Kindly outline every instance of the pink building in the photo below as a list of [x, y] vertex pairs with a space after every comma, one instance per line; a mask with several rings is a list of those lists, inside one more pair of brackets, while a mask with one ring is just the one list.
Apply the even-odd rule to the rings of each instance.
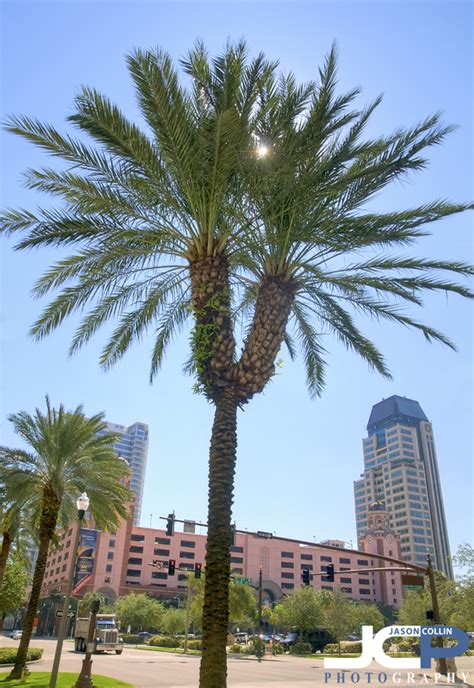
[[[380, 561], [370, 555], [379, 554], [400, 558], [399, 537], [387, 526], [385, 507], [379, 503], [373, 503], [371, 520], [366, 537], [362, 539], [363, 554], [343, 547], [344, 542], [336, 541], [305, 546], [274, 537], [267, 538], [245, 533], [237, 533], [231, 552], [231, 566], [234, 574], [257, 582], [261, 567], [263, 575], [264, 597], [269, 603], [302, 586], [302, 571], [307, 568], [312, 575], [311, 584], [318, 589], [333, 589], [338, 586], [352, 599], [399, 606], [402, 599], [400, 573], [367, 573], [362, 569], [380, 566]], [[99, 533], [94, 570], [91, 579], [79, 590], [81, 595], [91, 590], [100, 591], [112, 600], [129, 592], [145, 592], [160, 598], [169, 598], [184, 592], [187, 572], [194, 571], [195, 563], [205, 563], [206, 535], [193, 532], [176, 532], [169, 538], [164, 530], [133, 526], [131, 520], [122, 524], [115, 533]], [[44, 597], [54, 590], [61, 591], [65, 586], [72, 558], [73, 528], [63, 537], [61, 548], [49, 554], [43, 589]], [[333, 564], [337, 574], [334, 583], [325, 582], [322, 577], [328, 564]], [[170, 559], [176, 562], [175, 575], [168, 576], [168, 563]], [[154, 560], [163, 567], [149, 566]]]

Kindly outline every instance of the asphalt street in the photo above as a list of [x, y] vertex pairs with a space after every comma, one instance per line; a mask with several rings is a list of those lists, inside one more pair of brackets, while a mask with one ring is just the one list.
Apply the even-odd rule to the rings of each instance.
[[[393, 683], [392, 677], [393, 671], [382, 668], [374, 663], [367, 669], [359, 670], [360, 680], [354, 684], [350, 671], [341, 672], [338, 681], [337, 672], [333, 670], [331, 678], [325, 683], [323, 661], [289, 656], [279, 656], [275, 658], [266, 658], [259, 664], [255, 659], [241, 658], [228, 658], [228, 688], [255, 688], [267, 685], [271, 688], [303, 688], [328, 686], [334, 688], [341, 686], [393, 686], [434, 685], [434, 671], [429, 671], [425, 680], [419, 670], [414, 673], [413, 679], [408, 679], [405, 671], [401, 671], [400, 682]], [[130, 682], [136, 688], [197, 688], [200, 656], [191, 655], [186, 656], [169, 653], [141, 650], [126, 647], [122, 655], [109, 654], [93, 656], [93, 672]], [[47, 671], [51, 669], [56, 641], [47, 639], [36, 639], [30, 644], [34, 647], [42, 647], [44, 652], [42, 661], [30, 666], [31, 671]], [[74, 652], [72, 643], [66, 642], [63, 651], [61, 662], [61, 671], [80, 672], [83, 655]], [[474, 685], [474, 657], [465, 657], [457, 659], [458, 673], [469, 672], [468, 685]], [[388, 673], [388, 680], [383, 684], [376, 679], [379, 672]], [[2, 637], [1, 646], [13, 646], [19, 643]], [[371, 672], [372, 676], [368, 679], [365, 672]], [[438, 685], [447, 685], [444, 680]]]

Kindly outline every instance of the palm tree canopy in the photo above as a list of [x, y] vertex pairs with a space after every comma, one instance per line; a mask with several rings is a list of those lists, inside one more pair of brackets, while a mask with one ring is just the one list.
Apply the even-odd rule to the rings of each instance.
[[[85, 311], [70, 348], [74, 353], [106, 322], [119, 320], [100, 358], [105, 367], [113, 365], [135, 340], [152, 331], [151, 379], [161, 365], [168, 344], [192, 314], [194, 319], [191, 364], [206, 392], [209, 379], [218, 388], [239, 377], [241, 404], [262, 389], [273, 373], [273, 363], [283, 337], [293, 357], [299, 344], [304, 356], [310, 393], [318, 395], [324, 383], [325, 353], [321, 335], [330, 331], [384, 375], [390, 374], [381, 353], [361, 332], [354, 318], [359, 312], [419, 329], [426, 338], [454, 346], [443, 334], [420, 322], [400, 306], [421, 305], [423, 291], [445, 291], [471, 297], [472, 293], [457, 276], [473, 275], [473, 267], [461, 261], [430, 260], [406, 255], [405, 250], [427, 231], [425, 225], [473, 206], [440, 200], [403, 211], [380, 213], [366, 209], [369, 202], [387, 185], [425, 167], [425, 150], [442, 142], [452, 128], [442, 126], [437, 114], [415, 126], [373, 139], [364, 138], [365, 127], [381, 99], [360, 110], [353, 105], [360, 89], [339, 95], [336, 91], [336, 50], [334, 46], [314, 82], [298, 85], [293, 75], [277, 76], [277, 64], [260, 55], [251, 61], [243, 41], [211, 60], [200, 43], [181, 62], [185, 82], [168, 55], [161, 51], [135, 51], [127, 61], [146, 126], [143, 130], [128, 120], [112, 102], [92, 88], [84, 88], [75, 100], [75, 111], [68, 120], [82, 135], [78, 140], [27, 116], [11, 117], [5, 127], [67, 163], [65, 167], [28, 170], [25, 185], [49, 193], [63, 202], [56, 209], [6, 210], [0, 221], [3, 231], [22, 235], [15, 247], [72, 246], [73, 252], [52, 266], [35, 285], [36, 296], [60, 290], [31, 329], [35, 337], [45, 337], [75, 310]], [[240, 316], [247, 334], [241, 359], [237, 362], [233, 323]], [[206, 346], [221, 355], [221, 364], [209, 362]], [[254, 366], [260, 351], [268, 354], [259, 369]]]
[[60, 507], [59, 521], [62, 526], [68, 526], [77, 516], [76, 499], [83, 492], [87, 492], [90, 499], [90, 511], [98, 528], [108, 530], [118, 524], [119, 518], [128, 516], [127, 503], [131, 494], [125, 483], [129, 472], [126, 462], [118, 457], [113, 448], [114, 436], [110, 434], [98, 434], [106, 428], [102, 413], [87, 418], [80, 406], [68, 413], [61, 404], [58, 410], [51, 408], [50, 402], [46, 397], [46, 414], [37, 408], [33, 416], [23, 411], [9, 417], [15, 431], [31, 449], [30, 451], [0, 447], [0, 462], [10, 502], [27, 504], [33, 517], [39, 518], [46, 495], [54, 495]]

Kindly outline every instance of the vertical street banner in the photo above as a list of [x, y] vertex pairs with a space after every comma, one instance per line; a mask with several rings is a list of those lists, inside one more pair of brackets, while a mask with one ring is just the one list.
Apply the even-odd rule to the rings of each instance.
[[93, 573], [97, 542], [97, 530], [85, 528], [81, 528], [80, 537], [78, 548], [75, 571], [73, 583], [73, 594], [77, 593], [91, 578]]

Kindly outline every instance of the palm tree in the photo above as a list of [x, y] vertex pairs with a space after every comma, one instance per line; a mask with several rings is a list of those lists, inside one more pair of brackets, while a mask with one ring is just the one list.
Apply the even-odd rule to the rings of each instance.
[[5, 570], [12, 546], [20, 531], [22, 520], [21, 509], [16, 505], [6, 504], [1, 511], [2, 544], [0, 550], [0, 590], [2, 589]]
[[[56, 209], [5, 211], [0, 225], [6, 233], [21, 233], [18, 250], [41, 246], [66, 246], [78, 249], [52, 266], [37, 282], [34, 292], [39, 296], [60, 289], [31, 330], [35, 338], [44, 338], [76, 310], [86, 311], [71, 344], [71, 353], [79, 350], [107, 320], [119, 320], [99, 360], [106, 369], [123, 356], [132, 342], [151, 330], [153, 339], [150, 379], [158, 372], [169, 343], [191, 318], [191, 356], [186, 368], [197, 376], [196, 389], [215, 405], [209, 460], [208, 540], [200, 686], [204, 688], [225, 687], [232, 502], [237, 440], [237, 411], [264, 389], [274, 373], [276, 356], [284, 342], [293, 358], [299, 344], [305, 360], [310, 391], [316, 397], [324, 386], [325, 352], [322, 335], [329, 330], [384, 375], [390, 374], [380, 352], [360, 331], [353, 314], [364, 313], [418, 329], [428, 338], [453, 346], [446, 337], [400, 309], [400, 303], [420, 304], [423, 290], [438, 290], [472, 296], [463, 284], [438, 274], [472, 275], [472, 268], [461, 262], [438, 261], [388, 254], [388, 250], [412, 244], [422, 233], [421, 226], [466, 209], [467, 205], [438, 202], [395, 213], [368, 212], [364, 206], [388, 184], [426, 165], [421, 151], [441, 142], [449, 131], [435, 115], [417, 126], [371, 140], [362, 140], [365, 125], [380, 99], [364, 110], [350, 109], [359, 91], [336, 95], [336, 52], [333, 48], [320, 72], [319, 82], [298, 86], [293, 76], [276, 77], [276, 66], [261, 55], [249, 61], [244, 43], [238, 43], [211, 61], [200, 43], [180, 62], [191, 87], [183, 86], [169, 56], [160, 51], [136, 51], [127, 59], [147, 131], [128, 121], [116, 106], [95, 90], [86, 87], [77, 97], [69, 121], [97, 145], [89, 145], [27, 116], [11, 117], [6, 128], [66, 162], [66, 168], [29, 170], [26, 185], [60, 198], [62, 205]], [[236, 322], [244, 322], [244, 339], [238, 342]]]
[[113, 448], [114, 436], [109, 434], [98, 435], [106, 427], [102, 413], [86, 418], [80, 405], [72, 412], [67, 412], [62, 405], [56, 410], [52, 408], [46, 396], [46, 414], [37, 409], [33, 416], [23, 411], [9, 417], [15, 431], [32, 451], [0, 447], [0, 464], [9, 486], [9, 497], [13, 503], [27, 500], [31, 513], [35, 515], [39, 549], [33, 577], [31, 593], [24, 621], [23, 632], [11, 677], [20, 678], [25, 664], [44, 576], [49, 546], [58, 526], [66, 527], [76, 518], [76, 497], [85, 490], [89, 494], [91, 514], [98, 529], [108, 529], [116, 526], [120, 518], [128, 515], [126, 503], [130, 493], [125, 483], [128, 472], [126, 464], [117, 457]]

